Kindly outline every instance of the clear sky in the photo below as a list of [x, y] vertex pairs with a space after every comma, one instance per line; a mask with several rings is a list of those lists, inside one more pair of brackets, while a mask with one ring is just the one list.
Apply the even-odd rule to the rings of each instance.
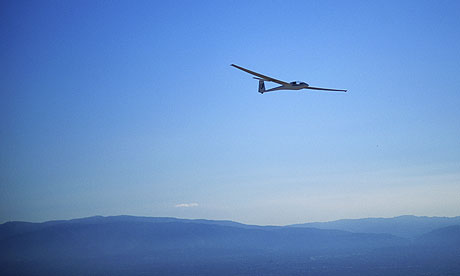
[[[0, 222], [12, 220], [39, 221], [101, 215], [170, 216], [188, 218], [228, 219], [255, 224], [285, 224], [346, 218], [393, 216], [405, 214], [436, 216], [460, 216], [460, 1], [390, 1], [0, 1]], [[348, 89], [348, 93], [305, 91], [284, 91], [262, 95], [257, 92], [257, 82], [248, 74], [231, 67], [231, 62], [285, 81], [300, 80], [315, 86]]]

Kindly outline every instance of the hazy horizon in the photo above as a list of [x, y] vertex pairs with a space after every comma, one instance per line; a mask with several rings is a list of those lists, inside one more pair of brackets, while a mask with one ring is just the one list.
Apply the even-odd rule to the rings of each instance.
[[199, 220], [222, 221], [230, 221], [244, 224], [248, 225], [269, 226], [286, 226], [298, 224], [311, 223], [316, 223], [331, 222], [345, 220], [355, 220], [378, 219], [391, 219], [405, 217], [428, 218], [456, 218], [460, 217], [460, 215], [450, 216], [430, 216], [414, 215], [406, 214], [390, 217], [364, 217], [348, 218], [344, 218], [329, 220], [302, 221], [286, 224], [260, 224], [248, 223], [229, 219], [225, 219], [213, 218], [215, 219], [207, 218], [178, 217], [162, 216], [145, 216], [139, 215], [119, 214], [114, 215], [95, 215], [84, 217], [62, 218], [58, 218], [46, 220], [36, 221], [28, 221], [16, 220], [1, 222], [0, 223], [1, 224], [8, 222], [23, 222], [40, 223], [52, 221], [63, 221], [83, 219], [97, 217], [102, 217], [106, 218], [111, 217], [130, 217], [153, 218], [169, 218], [189, 220]]

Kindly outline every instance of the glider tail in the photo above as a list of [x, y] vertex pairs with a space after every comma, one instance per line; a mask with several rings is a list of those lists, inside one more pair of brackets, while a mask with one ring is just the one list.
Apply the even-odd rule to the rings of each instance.
[[259, 79], [259, 85], [258, 92], [262, 94], [265, 92], [265, 87], [264, 80]]

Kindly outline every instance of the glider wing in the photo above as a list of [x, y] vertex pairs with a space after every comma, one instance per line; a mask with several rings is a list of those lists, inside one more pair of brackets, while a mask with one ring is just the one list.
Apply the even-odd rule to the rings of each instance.
[[289, 83], [279, 80], [263, 75], [247, 69], [236, 65], [235, 64], [231, 64], [231, 66], [256, 76], [266, 81], [269, 81], [277, 83], [285, 86], [289, 86]]
[[329, 91], [334, 91], [347, 92], [347, 90], [337, 89], [322, 88], [309, 86], [305, 88], [308, 89], [316, 90]]

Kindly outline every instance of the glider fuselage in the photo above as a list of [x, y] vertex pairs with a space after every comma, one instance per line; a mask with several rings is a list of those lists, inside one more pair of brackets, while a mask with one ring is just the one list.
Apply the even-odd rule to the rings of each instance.
[[280, 90], [295, 90], [306, 89], [309, 85], [303, 82], [300, 83], [296, 82], [292, 82], [288, 84], [290, 85], [283, 85], [269, 89], [263, 91], [263, 93], [268, 92]]

